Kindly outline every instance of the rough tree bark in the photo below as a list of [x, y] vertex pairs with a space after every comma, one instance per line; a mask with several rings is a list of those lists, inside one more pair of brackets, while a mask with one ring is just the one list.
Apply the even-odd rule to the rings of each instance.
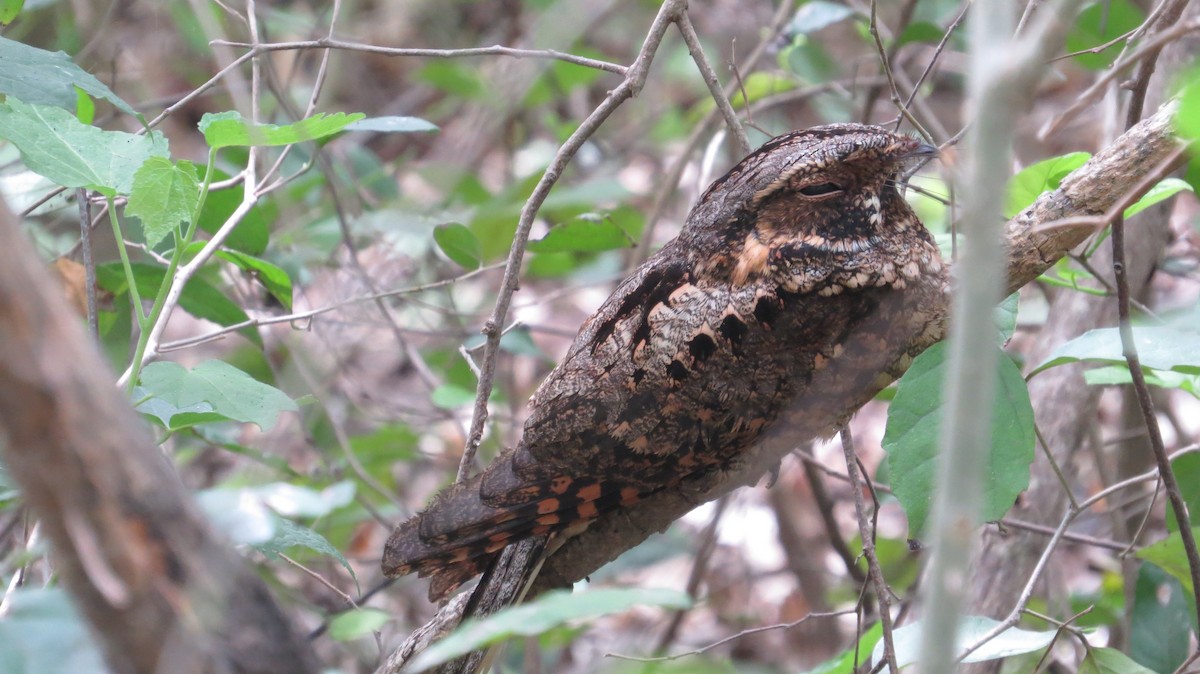
[[107, 661], [114, 674], [230, 672], [245, 673], [318, 672], [317, 663], [306, 641], [295, 632], [253, 569], [211, 529], [171, 465], [150, 438], [142, 421], [136, 417], [78, 317], [70, 312], [55, 283], [24, 236], [11, 212], [0, 202], [0, 440], [4, 461], [52, 546], [51, 560], [102, 646]]
[[[1045, 194], [1007, 224], [1006, 235], [1008, 246], [1008, 293], [1029, 283], [1099, 228], [1102, 214], [1141, 196], [1132, 192], [1147, 189], [1153, 184], [1137, 185], [1142, 177], [1164, 170], [1164, 163], [1183, 161], [1170, 126], [1175, 107], [1169, 104], [1133, 128], [1064, 180], [1058, 190]], [[810, 439], [793, 437], [787, 446], [772, 442], [755, 450], [734, 469], [701, 477], [674, 491], [655, 494], [631, 508], [602, 516], [580, 536], [571, 539], [546, 561], [528, 596], [550, 589], [569, 586], [666, 527], [693, 508], [740, 487], [755, 483], [781, 458], [781, 453]], [[456, 625], [465, 601], [451, 601], [425, 626], [415, 632], [380, 668], [379, 673], [395, 673], [407, 658]], [[950, 287], [938, 309], [945, 315]]]

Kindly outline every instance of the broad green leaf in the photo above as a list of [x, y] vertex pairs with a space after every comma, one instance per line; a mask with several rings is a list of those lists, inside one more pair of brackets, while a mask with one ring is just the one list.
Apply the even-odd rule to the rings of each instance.
[[[961, 662], [970, 663], [983, 662], [1041, 650], [1050, 645], [1055, 638], [1056, 630], [1034, 631], [1015, 628], [1009, 628], [966, 656]], [[923, 622], [919, 620], [896, 629], [892, 635], [898, 665], [902, 668], [918, 662], [921, 646]], [[979, 616], [965, 616], [960, 619], [956, 642], [956, 651], [960, 652], [971, 646], [1001, 623], [993, 619]], [[883, 657], [883, 641], [875, 645], [871, 662], [878, 663]]]
[[418, 74], [419, 79], [441, 90], [460, 98], [480, 98], [490, 90], [484, 83], [476, 68], [454, 60], [431, 60], [422, 68]]
[[[184, 288], [179, 300], [180, 308], [192, 315], [225, 326], [235, 325], [250, 319], [243, 309], [214, 286], [201, 278], [193, 277]], [[152, 298], [156, 296], [162, 284], [166, 268], [150, 264], [132, 263], [132, 270], [139, 294], [144, 298]], [[117, 295], [128, 292], [126, 279], [120, 263], [97, 265], [97, 282], [99, 286]], [[252, 327], [247, 327], [237, 332], [260, 348], [263, 344], [261, 335]]]
[[[1143, 376], [1148, 385], [1164, 388], [1179, 389], [1200, 398], [1200, 375], [1187, 374], [1169, 370], [1158, 370], [1143, 368]], [[1091, 385], [1126, 385], [1132, 383], [1132, 378], [1126, 363], [1116, 363], [1111, 365], [1089, 369], [1084, 372], [1084, 380]]]
[[1002, 301], [995, 309], [993, 313], [993, 318], [1000, 335], [1000, 344], [1005, 344], [1011, 339], [1016, 329], [1019, 300], [1019, 293], [1013, 293]]
[[[935, 486], [936, 460], [943, 406], [943, 384], [946, 378], [946, 342], [940, 342], [917, 357], [899, 382], [895, 397], [889, 407], [887, 424], [883, 440], [893, 492], [903, 506], [909, 521], [909, 538], [919, 538], [923, 532]], [[985, 521], [998, 519], [1010, 509], [1016, 497], [1028, 486], [1030, 466], [1034, 457], [1034, 434], [1032, 410], [1026, 384], [1015, 364], [1002, 352], [998, 357], [998, 378], [993, 410], [991, 446], [987, 458], [988, 469], [981, 516]]]
[[[1188, 452], [1170, 461], [1180, 491], [1190, 518], [1200, 517], [1200, 453], [1194, 452]], [[1176, 531], [1178, 527], [1173, 508], [1166, 507], [1166, 524], [1168, 533]]]
[[319, 113], [288, 125], [259, 124], [243, 119], [239, 112], [206, 113], [198, 125], [209, 146], [215, 148], [239, 146], [280, 146], [320, 139], [343, 131], [347, 125], [366, 117], [361, 113], [337, 113], [330, 115]]
[[336, 641], [348, 641], [368, 635], [376, 631], [392, 619], [390, 614], [382, 610], [371, 608], [358, 608], [338, 614], [330, 623], [329, 630], [330, 637]]
[[[259, 199], [225, 241], [225, 247], [255, 256], [261, 255], [266, 249], [269, 241], [270, 225], [277, 215], [278, 210], [273, 199]], [[216, 232], [236, 209], [242, 199], [242, 189], [238, 188], [209, 192], [199, 219], [198, 227], [211, 234]], [[228, 179], [229, 175], [217, 170], [214, 175], [214, 180]]]
[[868, 662], [872, 651], [882, 636], [882, 625], [877, 622], [863, 634], [854, 647], [801, 674], [856, 674], [857, 668]]
[[1077, 674], [1157, 674], [1156, 672], [1141, 666], [1119, 651], [1108, 648], [1090, 648], [1080, 666]]
[[[1200, 333], [1184, 331], [1167, 327], [1135, 327], [1133, 333], [1141, 364], [1145, 367], [1160, 370], [1172, 370], [1188, 374], [1200, 374]], [[1049, 368], [1067, 363], [1083, 361], [1109, 363], [1125, 363], [1119, 332], [1117, 328], [1102, 328], [1089, 331], [1054, 350], [1043, 362], [1030, 372], [1030, 376]]]
[[153, 156], [169, 157], [167, 140], [158, 132], [143, 136], [114, 131], [107, 131], [83, 124], [70, 113], [58, 107], [28, 104], [9, 96], [7, 103], [0, 106], [0, 136], [16, 145], [29, 169], [62, 186], [73, 188], [87, 188], [109, 196], [129, 193], [132, 187], [134, 174], [146, 160]]
[[538, 253], [579, 252], [595, 252], [632, 247], [635, 242], [617, 225], [611, 221], [596, 217], [580, 217], [572, 221], [552, 228], [546, 236], [529, 244], [528, 250]]
[[468, 270], [473, 270], [479, 268], [481, 261], [481, 245], [475, 234], [467, 227], [459, 223], [438, 224], [434, 229], [433, 236], [435, 241], [444, 254], [451, 260], [460, 266]]
[[109, 670], [87, 627], [65, 590], [59, 587], [37, 588], [17, 587], [6, 596], [6, 610], [0, 622], [0, 672], [15, 674], [107, 674]]
[[1129, 655], [1135, 662], [1156, 672], [1174, 672], [1188, 656], [1191, 628], [1189, 617], [1194, 617], [1182, 586], [1177, 580], [1151, 563], [1142, 563], [1139, 569], [1135, 587], [1134, 604], [1130, 616]]
[[[746, 77], [744, 83], [731, 98], [731, 104], [737, 109], [743, 108], [747, 101], [754, 103], [773, 95], [797, 89], [797, 83], [795, 79], [774, 71], [768, 72], [759, 71], [752, 73]], [[694, 110], [701, 111], [706, 113], [715, 107], [713, 99], [706, 99], [701, 101]]]
[[344, 130], [348, 132], [361, 131], [392, 133], [432, 132], [439, 131], [439, 127], [421, 118], [408, 116], [384, 116], [359, 119], [346, 125]]
[[471, 390], [452, 384], [441, 384], [431, 394], [431, 402], [436, 406], [445, 409], [451, 410], [472, 405], [475, 399], [475, 392]]
[[906, 27], [897, 40], [897, 46], [901, 46], [907, 44], [917, 42], [937, 45], [941, 41], [945, 33], [943, 29], [931, 22], [913, 22]]
[[[1137, 551], [1136, 556], [1146, 561], [1153, 563], [1176, 578], [1183, 586], [1187, 596], [1192, 596], [1193, 586], [1187, 559], [1183, 547], [1181, 535], [1178, 531], [1174, 531], [1161, 541]], [[1200, 537], [1200, 526], [1192, 526], [1193, 537]]]
[[[1138, 27], [1144, 20], [1144, 13], [1129, 0], [1102, 0], [1091, 4], [1079, 14], [1073, 28], [1066, 38], [1065, 50], [1069, 53], [1089, 49], [1108, 42]], [[1074, 61], [1085, 68], [1093, 70], [1100, 70], [1108, 67], [1120, 52], [1125, 43], [1120, 41], [1098, 53], [1085, 53], [1074, 57]]]
[[199, 197], [199, 183], [194, 166], [189, 162], [174, 163], [163, 157], [150, 157], [135, 173], [131, 192], [126, 208], [126, 214], [136, 217], [141, 221], [146, 245], [152, 249], [174, 229], [183, 224], [189, 224], [194, 215]]
[[0, 24], [10, 24], [19, 14], [24, 5], [24, 0], [0, 0]]
[[[1064, 256], [1057, 261], [1054, 266], [1042, 274], [1038, 279], [1041, 282], [1059, 287], [1063, 287], [1093, 295], [1102, 296], [1107, 295], [1107, 291], [1097, 286], [1093, 275], [1085, 270], [1077, 270], [1072, 266], [1070, 257]], [[1080, 283], [1091, 280], [1092, 284], [1082, 285]]]
[[823, 0], [811, 0], [800, 6], [788, 27], [788, 32], [792, 34], [805, 34], [815, 32], [829, 26], [842, 21], [854, 15], [854, 10], [845, 4]]
[[687, 594], [673, 590], [654, 589], [612, 588], [589, 590], [575, 594], [568, 590], [548, 592], [531, 602], [505, 609], [481, 620], [468, 620], [447, 637], [429, 647], [407, 665], [406, 671], [417, 672], [433, 667], [487, 645], [515, 636], [535, 636], [572, 620], [587, 619], [624, 611], [636, 605], [658, 606], [669, 609], [685, 609], [692, 604]]
[[282, 517], [274, 517], [274, 535], [268, 540], [253, 546], [271, 559], [275, 559], [278, 555], [286, 553], [289, 548], [298, 547], [303, 547], [334, 558], [344, 567], [357, 582], [357, 577], [345, 557], [323, 536], [310, 528], [302, 526]]
[[189, 371], [179, 364], [167, 361], [148, 364], [142, 371], [140, 384], [148, 394], [181, 409], [186, 409], [201, 403], [207, 403], [212, 409], [208, 411], [236, 421], [254, 423], [264, 430], [269, 430], [275, 423], [280, 413], [298, 411], [295, 402], [280, 390], [260, 382], [234, 367], [218, 360], [208, 360]]
[[1016, 174], [1009, 183], [1005, 217], [1010, 219], [1035, 202], [1041, 194], [1058, 188], [1063, 178], [1087, 162], [1091, 155], [1086, 152], [1075, 152], [1040, 161], [1026, 167]]
[[293, 295], [293, 284], [286, 271], [274, 264], [262, 259], [234, 250], [218, 250], [216, 255], [253, 274], [263, 285], [286, 309], [291, 310]]
[[[1182, 137], [1193, 141], [1200, 140], [1200, 68], [1190, 70], [1187, 76], [1187, 82], [1180, 93], [1179, 107], [1175, 115], [1174, 124], [1177, 131]], [[1197, 160], [1193, 157], [1192, 164], [1197, 164]]]
[[75, 88], [77, 97], [75, 115], [80, 122], [86, 125], [92, 125], [95, 115], [95, 105], [93, 100], [87, 92], [77, 86]]
[[76, 65], [68, 55], [60, 51], [52, 52], [37, 48], [0, 36], [0, 63], [5, 64], [0, 70], [0, 93], [29, 103], [55, 106], [74, 113], [78, 102], [75, 86], [94, 97], [106, 100], [125, 113], [137, 116], [137, 112], [96, 78]]
[[1125, 210], [1123, 216], [1129, 218], [1147, 208], [1176, 194], [1181, 191], [1193, 191], [1192, 186], [1185, 181], [1177, 178], [1166, 178], [1155, 185], [1140, 199]]

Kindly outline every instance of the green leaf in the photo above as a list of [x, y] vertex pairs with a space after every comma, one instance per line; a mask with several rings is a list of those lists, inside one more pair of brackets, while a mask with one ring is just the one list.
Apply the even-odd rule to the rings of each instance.
[[439, 408], [451, 410], [472, 405], [475, 399], [475, 392], [453, 384], [441, 384], [430, 394], [431, 402]]
[[1089, 648], [1080, 666], [1077, 674], [1156, 674], [1156, 672], [1141, 666], [1119, 651], [1108, 648]]
[[1181, 191], [1193, 191], [1192, 186], [1185, 181], [1177, 178], [1166, 178], [1155, 185], [1140, 199], [1124, 211], [1124, 217], [1129, 218], [1147, 208], [1176, 194]]
[[463, 268], [470, 270], [479, 268], [481, 261], [481, 246], [479, 240], [471, 229], [459, 223], [438, 224], [434, 229], [433, 237], [441, 250], [448, 258]]
[[1054, 286], [1068, 288], [1081, 292], [1098, 296], [1107, 296], [1107, 290], [1093, 285], [1080, 285], [1081, 281], [1094, 280], [1094, 276], [1086, 270], [1076, 270], [1071, 264], [1070, 256], [1064, 256], [1057, 261], [1053, 267], [1042, 274], [1037, 280]]
[[24, 4], [24, 0], [0, 0], [0, 24], [9, 24], [18, 16]]
[[[1047, 647], [1056, 637], [1056, 630], [1034, 631], [1010, 627], [975, 650], [961, 661], [965, 663], [978, 663], [1038, 651]], [[921, 647], [923, 622], [919, 620], [896, 629], [893, 634], [893, 643], [898, 664], [901, 668], [917, 663]], [[965, 616], [960, 619], [956, 642], [956, 651], [961, 652], [972, 645], [1001, 623], [993, 619], [979, 616]], [[882, 640], [874, 648], [872, 662], [877, 663], [883, 659], [883, 645]]]
[[433, 667], [490, 644], [515, 636], [532, 636], [540, 634], [572, 620], [587, 619], [624, 611], [636, 605], [659, 606], [670, 609], [685, 609], [692, 604], [687, 594], [673, 590], [629, 588], [592, 589], [576, 594], [568, 590], [548, 592], [531, 602], [505, 609], [481, 620], [468, 620], [452, 633], [423, 652], [406, 666], [406, 671], [417, 672]]
[[[1182, 585], [1187, 596], [1193, 596], [1193, 586], [1187, 559], [1182, 542], [1180, 532], [1176, 531], [1169, 534], [1165, 539], [1136, 552], [1136, 556], [1146, 561], [1151, 562], [1176, 578]], [[1194, 537], [1200, 537], [1200, 527], [1194, 526], [1192, 532]]]
[[1133, 661], [1156, 672], [1174, 672], [1188, 656], [1191, 628], [1190, 617], [1194, 617], [1182, 586], [1178, 581], [1153, 564], [1145, 563], [1140, 566], [1135, 586], [1134, 603], [1130, 616], [1129, 653]]
[[329, 632], [331, 638], [337, 641], [350, 641], [371, 634], [389, 622], [393, 618], [387, 612], [372, 608], [357, 608], [337, 615], [330, 623]]
[[243, 119], [237, 111], [219, 113], [206, 113], [198, 125], [209, 146], [215, 148], [238, 146], [281, 146], [324, 138], [343, 131], [347, 125], [366, 117], [361, 113], [337, 113], [330, 115], [320, 113], [287, 125], [259, 124]]
[[68, 55], [60, 51], [52, 52], [37, 48], [0, 36], [0, 63], [5, 64], [0, 70], [0, 93], [29, 103], [55, 106], [74, 113], [77, 109], [78, 99], [75, 86], [94, 97], [106, 100], [125, 113], [137, 116], [137, 112], [96, 78], [76, 65]]
[[82, 124], [71, 114], [60, 108], [43, 105], [30, 105], [10, 96], [6, 105], [0, 106], [0, 136], [16, 145], [29, 169], [62, 186], [73, 188], [87, 188], [109, 196], [129, 193], [132, 187], [134, 174], [146, 160], [153, 156], [169, 157], [167, 140], [158, 131], [146, 136], [104, 130]]
[[[177, 363], [167, 362], [150, 363], [142, 371], [140, 383], [146, 393], [180, 409], [193, 409], [202, 402], [212, 407], [209, 411], [231, 420], [254, 423], [265, 431], [273, 427], [280, 413], [298, 411], [295, 402], [280, 390], [260, 382], [223, 361], [209, 360], [189, 371]], [[173, 419], [166, 422], [170, 428]]]
[[[1193, 375], [1167, 370], [1158, 370], [1143, 368], [1143, 377], [1148, 385], [1156, 387], [1182, 390], [1200, 398], [1200, 375]], [[1111, 365], [1085, 370], [1084, 375], [1085, 382], [1091, 385], [1110, 386], [1132, 384], [1132, 378], [1126, 363], [1115, 363]]]
[[[231, 326], [247, 321], [249, 317], [239, 305], [228, 298], [218, 289], [203, 279], [194, 276], [185, 286], [179, 300], [180, 308], [192, 315], [225, 326]], [[139, 294], [144, 298], [156, 297], [165, 276], [165, 268], [145, 263], [133, 263], [131, 266]], [[97, 284], [118, 296], [129, 291], [121, 263], [110, 263], [97, 266]], [[263, 344], [261, 335], [251, 326], [237, 332], [260, 348]]]
[[45, 588], [17, 587], [6, 599], [6, 611], [0, 623], [0, 671], [15, 674], [77, 674], [85, 672], [92, 674], [106, 674], [111, 671], [107, 667], [88, 629], [65, 590], [57, 587]]
[[1019, 293], [1013, 293], [1000, 303], [993, 312], [993, 319], [999, 332], [1001, 345], [1005, 344], [1011, 339], [1016, 329], [1019, 300]]
[[906, 44], [919, 42], [920, 43], [936, 44], [940, 43], [945, 33], [943, 29], [931, 22], [913, 22], [908, 25], [897, 39], [897, 46], [902, 46]]
[[808, 34], [842, 21], [854, 15], [854, 9], [844, 4], [822, 0], [812, 0], [803, 4], [796, 12], [787, 30], [792, 34]]
[[863, 634], [854, 647], [802, 674], [855, 674], [857, 667], [867, 662], [871, 652], [882, 637], [882, 625], [877, 622]]
[[270, 559], [274, 559], [294, 547], [303, 547], [334, 558], [344, 567], [357, 582], [357, 577], [345, 557], [323, 536], [310, 528], [302, 526], [282, 517], [276, 517], [274, 521], [274, 534], [269, 540], [253, 545]]
[[[261, 199], [250, 210], [225, 241], [225, 247], [256, 256], [261, 255], [266, 249], [269, 242], [270, 223], [275, 219], [277, 210], [272, 200]], [[239, 188], [209, 192], [198, 222], [199, 228], [211, 234], [217, 232], [242, 201], [242, 194]], [[228, 179], [229, 175], [218, 170], [214, 174], [214, 180]]]
[[631, 247], [636, 243], [618, 225], [607, 219], [600, 219], [600, 216], [586, 217], [582, 216], [572, 221], [552, 228], [546, 236], [529, 244], [528, 250], [538, 253], [581, 252], [596, 252]]
[[[1133, 333], [1141, 364], [1145, 367], [1160, 370], [1172, 370], [1188, 374], [1200, 374], [1200, 334], [1167, 327], [1135, 327]], [[1081, 361], [1111, 363], [1125, 363], [1119, 332], [1117, 328], [1102, 328], [1092, 330], [1058, 347], [1043, 362], [1030, 372], [1029, 377], [1051, 367]]]
[[[1104, 0], [1092, 4], [1080, 13], [1072, 30], [1066, 37], [1065, 46], [1068, 53], [1093, 48], [1110, 41], [1138, 27], [1144, 21], [1144, 14], [1140, 9], [1128, 0]], [[1119, 42], [1098, 53], [1085, 53], [1074, 57], [1075, 62], [1085, 68], [1093, 70], [1101, 70], [1110, 66], [1123, 47], [1124, 42]]]
[[[285, 270], [270, 262], [235, 250], [217, 250], [216, 255], [253, 274], [263, 285], [286, 309], [292, 310], [293, 286], [291, 279]], [[201, 242], [193, 242], [193, 246]]]
[[[1171, 460], [1171, 466], [1187, 510], [1191, 517], [1200, 517], [1200, 453], [1189, 452]], [[1178, 527], [1173, 508], [1166, 507], [1166, 523], [1168, 532], [1175, 532]], [[1200, 391], [1195, 394], [1200, 395]]]
[[[1180, 92], [1180, 103], [1174, 119], [1174, 124], [1177, 131], [1181, 136], [1192, 141], [1200, 140], [1200, 68], [1190, 70], [1187, 76], [1187, 83]], [[1192, 162], [1196, 164], [1197, 160], [1193, 158]]]
[[[896, 395], [889, 407], [887, 424], [883, 441], [894, 493], [903, 506], [909, 521], [909, 537], [918, 538], [923, 532], [935, 486], [936, 460], [943, 406], [943, 383], [946, 378], [946, 342], [940, 342], [919, 355], [898, 383]], [[997, 519], [1010, 509], [1016, 497], [1028, 486], [1030, 466], [1034, 457], [1033, 415], [1026, 384], [1015, 364], [1001, 352], [998, 356], [998, 380], [992, 414], [992, 444], [988, 452], [988, 478], [985, 485], [983, 516], [984, 521]]]
[[199, 196], [199, 182], [194, 165], [189, 162], [174, 163], [163, 157], [150, 157], [135, 173], [131, 192], [126, 208], [126, 214], [141, 219], [146, 246], [153, 248], [174, 229], [181, 225], [190, 223], [196, 209]]
[[1075, 152], [1040, 161], [1030, 165], [1019, 172], [1011, 179], [1008, 189], [1008, 196], [1005, 217], [1012, 218], [1027, 207], [1033, 204], [1042, 193], [1057, 189], [1063, 179], [1073, 171], [1086, 163], [1092, 156], [1086, 152]]
[[348, 132], [363, 131], [390, 133], [439, 132], [439, 127], [423, 119], [409, 116], [384, 116], [359, 119], [346, 125], [344, 130]]
[[82, 124], [89, 125], [93, 123], [95, 115], [95, 107], [94, 102], [90, 95], [76, 85], [75, 89], [77, 97], [75, 115]]

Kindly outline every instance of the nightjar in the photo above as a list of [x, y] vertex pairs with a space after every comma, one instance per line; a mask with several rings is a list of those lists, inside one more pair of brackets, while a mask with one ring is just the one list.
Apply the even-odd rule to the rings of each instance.
[[946, 272], [933, 240], [898, 191], [897, 180], [913, 162], [936, 153], [932, 147], [874, 126], [840, 123], [786, 134], [767, 142], [709, 187], [689, 214], [681, 233], [621, 282], [612, 295], [581, 328], [568, 353], [535, 392], [521, 442], [501, 454], [479, 475], [446, 488], [423, 513], [397, 526], [387, 543], [382, 566], [388, 577], [414, 572], [433, 577], [430, 598], [441, 598], [488, 567], [502, 549], [525, 538], [560, 539], [580, 531], [598, 517], [710, 471], [726, 469], [768, 435], [787, 447], [833, 432], [907, 365], [906, 360], [932, 341], [931, 295], [941, 293]]

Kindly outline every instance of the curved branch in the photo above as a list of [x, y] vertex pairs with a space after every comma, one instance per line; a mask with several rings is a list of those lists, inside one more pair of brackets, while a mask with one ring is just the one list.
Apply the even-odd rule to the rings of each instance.
[[0, 203], [0, 444], [5, 462], [50, 541], [57, 570], [101, 642], [110, 668], [115, 673], [192, 672], [317, 672], [317, 663], [306, 642], [294, 631], [255, 571], [213, 532], [175, 472], [112, 383], [114, 378], [77, 319], [54, 291], [56, 287], [8, 209]]

